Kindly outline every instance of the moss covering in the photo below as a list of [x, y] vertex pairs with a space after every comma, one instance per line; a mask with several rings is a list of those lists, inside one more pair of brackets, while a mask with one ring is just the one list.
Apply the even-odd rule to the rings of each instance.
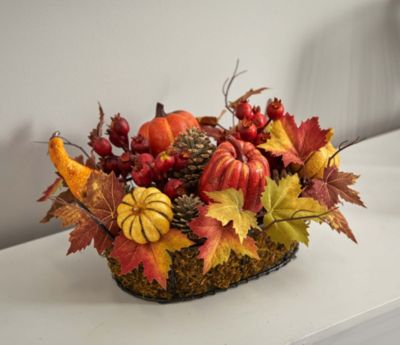
[[277, 269], [290, 260], [294, 255], [298, 247], [297, 242], [288, 250], [282, 245], [270, 241], [264, 232], [257, 232], [253, 234], [259, 248], [259, 252], [260, 260], [252, 259], [246, 256], [240, 257], [232, 251], [228, 261], [210, 270], [207, 274], [203, 275], [203, 261], [196, 259], [198, 252], [197, 246], [184, 249], [172, 254], [172, 265], [167, 284], [167, 290], [165, 290], [156, 282], [149, 283], [143, 274], [143, 268], [139, 267], [130, 273], [125, 275], [118, 275], [120, 267], [116, 260], [108, 257], [109, 266], [117, 283], [125, 290], [138, 297], [161, 302], [170, 302], [190, 299], [206, 295], [235, 286], [240, 283]]

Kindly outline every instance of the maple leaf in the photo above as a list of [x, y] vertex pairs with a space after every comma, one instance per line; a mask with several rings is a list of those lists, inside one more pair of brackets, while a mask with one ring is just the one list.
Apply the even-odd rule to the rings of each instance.
[[117, 234], [120, 230], [116, 222], [117, 214], [116, 210], [122, 199], [125, 194], [125, 190], [124, 186], [117, 178], [114, 173], [106, 174], [95, 170], [90, 176], [87, 182], [87, 191], [84, 200], [85, 205], [107, 228], [113, 235]]
[[115, 239], [113, 250], [111, 251], [110, 256], [116, 259], [120, 265], [120, 274], [122, 275], [130, 272], [141, 264], [143, 265], [143, 271], [144, 275], [150, 283], [155, 280], [166, 290], [168, 274], [172, 261], [169, 252], [177, 251], [183, 248], [188, 247], [194, 244], [181, 232], [175, 229], [171, 229], [167, 234], [163, 235], [161, 239], [157, 242], [144, 244], [140, 244], [128, 239], [122, 234], [118, 235]]
[[224, 227], [227, 223], [232, 222], [232, 226], [238, 236], [241, 244], [246, 237], [250, 228], [259, 229], [257, 222], [256, 213], [243, 209], [244, 199], [242, 190], [236, 190], [231, 188], [220, 191], [208, 192], [205, 193], [216, 203], [209, 204], [207, 215], [221, 222]]
[[285, 167], [292, 163], [303, 165], [312, 153], [318, 150], [326, 144], [329, 130], [322, 130], [319, 125], [318, 118], [314, 117], [301, 123], [300, 127], [297, 127], [293, 116], [286, 114], [279, 120], [273, 122], [270, 129], [271, 138], [265, 143], [258, 146], [275, 156], [281, 156]]
[[234, 231], [231, 225], [222, 226], [221, 222], [211, 217], [207, 216], [208, 210], [208, 206], [199, 207], [199, 216], [191, 221], [189, 225], [192, 231], [201, 238], [206, 238], [205, 243], [199, 247], [199, 258], [204, 260], [203, 273], [207, 273], [212, 268], [227, 261], [232, 250], [238, 255], [242, 256], [246, 255], [252, 258], [259, 259], [257, 251], [257, 246], [255, 242], [252, 238], [248, 237], [241, 243], [238, 236]]
[[51, 219], [55, 217], [54, 212], [59, 208], [65, 205], [66, 204], [71, 203], [76, 201], [76, 199], [69, 190], [66, 190], [57, 195], [54, 199], [53, 203], [51, 207], [45, 216], [40, 222], [42, 223], [46, 223], [50, 221]]
[[365, 207], [364, 204], [360, 198], [359, 193], [348, 187], [354, 184], [359, 176], [355, 175], [351, 173], [341, 172], [335, 166], [324, 168], [323, 179], [312, 179], [310, 185], [303, 191], [303, 195], [311, 197], [319, 201], [330, 209], [339, 203], [339, 197], [346, 201]]
[[357, 243], [357, 241], [354, 235], [349, 226], [347, 221], [343, 215], [338, 209], [334, 210], [326, 216], [325, 220], [328, 225], [333, 229], [340, 233], [343, 233], [350, 239], [354, 242]]
[[46, 189], [42, 194], [44, 194], [36, 201], [41, 202], [48, 200], [58, 189], [62, 187], [63, 183], [63, 179], [62, 178], [58, 176], [52, 184], [48, 187]]
[[58, 208], [54, 211], [54, 215], [60, 219], [63, 227], [67, 228], [72, 226], [76, 227], [72, 230], [69, 236], [70, 246], [67, 252], [67, 255], [81, 250], [86, 248], [93, 240], [94, 246], [99, 254], [101, 255], [104, 251], [112, 246], [112, 239], [104, 230], [99, 222], [92, 218], [88, 212], [78, 205], [74, 203], [70, 203]]
[[308, 234], [306, 221], [311, 220], [320, 222], [327, 211], [326, 207], [322, 205], [317, 201], [312, 198], [304, 197], [299, 197], [301, 193], [301, 187], [298, 175], [295, 174], [282, 179], [278, 183], [268, 177], [266, 188], [261, 198], [262, 204], [267, 212], [264, 217], [264, 224], [271, 239], [275, 242], [282, 243], [289, 249], [293, 241], [301, 242], [308, 245]]

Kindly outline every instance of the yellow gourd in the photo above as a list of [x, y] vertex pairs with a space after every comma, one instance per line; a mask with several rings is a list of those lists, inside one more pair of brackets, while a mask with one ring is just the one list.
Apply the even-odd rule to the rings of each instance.
[[173, 215], [171, 201], [169, 197], [154, 187], [145, 188], [141, 187], [137, 187], [129, 193], [125, 195], [122, 201], [117, 208], [117, 224], [122, 230], [126, 238], [130, 239], [140, 244], [145, 244], [149, 242], [156, 242], [165, 234], [170, 230], [170, 225]]
[[71, 192], [77, 199], [82, 200], [86, 189], [86, 184], [89, 177], [93, 170], [88, 167], [81, 164], [71, 158], [65, 148], [64, 144], [63, 139], [57, 136], [53, 136], [49, 141], [48, 146], [48, 150], [50, 158], [54, 165], [57, 171], [63, 178], [65, 182], [69, 188]]

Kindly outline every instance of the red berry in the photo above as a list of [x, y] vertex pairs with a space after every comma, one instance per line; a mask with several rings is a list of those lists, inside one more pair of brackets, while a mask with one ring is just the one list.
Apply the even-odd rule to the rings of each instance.
[[176, 179], [170, 179], [166, 184], [163, 189], [164, 193], [170, 197], [172, 199], [173, 199], [186, 193], [186, 189], [182, 180]]
[[269, 139], [270, 135], [270, 134], [262, 132], [260, 133], [258, 133], [254, 141], [253, 142], [254, 145], [257, 146], [261, 144], [264, 144]]
[[257, 134], [257, 127], [251, 122], [253, 121], [247, 120], [245, 119], [240, 122], [238, 128], [240, 135], [241, 139], [246, 141], [250, 141], [250, 142], [256, 138]]
[[110, 141], [105, 138], [101, 137], [97, 137], [92, 140], [91, 145], [92, 146], [94, 151], [99, 155], [103, 157], [108, 156], [112, 154], [112, 147]]
[[127, 149], [128, 147], [128, 137], [125, 135], [120, 135], [113, 131], [111, 131], [110, 128], [107, 132], [109, 135], [109, 139], [112, 144], [117, 147]]
[[252, 120], [255, 125], [258, 129], [263, 129], [265, 126], [267, 122], [267, 119], [264, 114], [263, 114], [259, 111], [255, 113], [253, 118]]
[[167, 172], [174, 167], [175, 159], [173, 155], [169, 155], [166, 151], [163, 151], [158, 154], [154, 162], [155, 168], [158, 173], [163, 174]]
[[146, 164], [141, 167], [141, 168], [137, 170], [134, 168], [131, 173], [132, 178], [136, 185], [142, 187], [147, 187], [151, 185], [152, 181], [152, 170], [150, 166]]
[[[243, 139], [241, 138], [241, 134], [238, 132], [234, 132], [233, 131], [232, 136], [239, 140]], [[238, 128], [235, 129], [238, 130], [239, 130], [239, 126]]]
[[126, 176], [131, 172], [132, 166], [134, 162], [134, 156], [132, 153], [128, 152], [124, 152], [119, 158], [118, 163], [118, 169], [124, 177], [125, 176]]
[[101, 161], [102, 170], [107, 173], [109, 173], [114, 172], [116, 176], [119, 176], [120, 175], [119, 166], [119, 162], [118, 157], [114, 156], [110, 156], [103, 159]]
[[142, 165], [146, 164], [150, 165], [154, 162], [154, 158], [151, 154], [147, 153], [143, 153], [139, 155], [138, 154], [137, 159], [138, 163]]
[[132, 152], [136, 153], [140, 153], [149, 152], [150, 147], [149, 145], [149, 141], [141, 135], [140, 134], [131, 138], [131, 148]]
[[130, 129], [129, 123], [128, 122], [125, 118], [121, 117], [119, 113], [113, 117], [112, 120], [110, 128], [110, 130], [114, 132], [119, 135], [124, 136], [128, 134]]
[[174, 155], [175, 160], [174, 167], [175, 170], [180, 170], [186, 167], [189, 159], [190, 155], [189, 153], [185, 151], [185, 152], [178, 153]]
[[266, 112], [269, 118], [273, 120], [279, 120], [285, 113], [285, 109], [280, 99], [276, 98], [273, 99], [275, 100], [270, 100], [267, 105]]
[[252, 116], [252, 107], [248, 102], [247, 100], [242, 100], [237, 106], [235, 110], [235, 116], [239, 119], [241, 120], [245, 118], [251, 118]]

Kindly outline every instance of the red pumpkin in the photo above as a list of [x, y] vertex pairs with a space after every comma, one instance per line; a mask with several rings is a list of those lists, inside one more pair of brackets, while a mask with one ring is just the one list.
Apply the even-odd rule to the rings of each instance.
[[262, 192], [264, 191], [266, 182], [266, 177], [270, 176], [269, 162], [253, 144], [230, 137], [228, 140], [220, 144], [205, 168], [199, 182], [199, 193], [203, 201], [207, 202], [211, 201], [204, 192], [224, 190], [229, 188], [242, 189], [244, 196], [244, 208], [256, 212], [260, 211], [262, 205], [260, 200]]
[[174, 141], [177, 136], [188, 129], [193, 127], [200, 128], [200, 126], [196, 118], [189, 112], [179, 110], [168, 114], [165, 113], [163, 105], [157, 102], [156, 117], [152, 120], [143, 124], [139, 130], [139, 134], [141, 135], [149, 141], [151, 153], [154, 155], [166, 150]]

